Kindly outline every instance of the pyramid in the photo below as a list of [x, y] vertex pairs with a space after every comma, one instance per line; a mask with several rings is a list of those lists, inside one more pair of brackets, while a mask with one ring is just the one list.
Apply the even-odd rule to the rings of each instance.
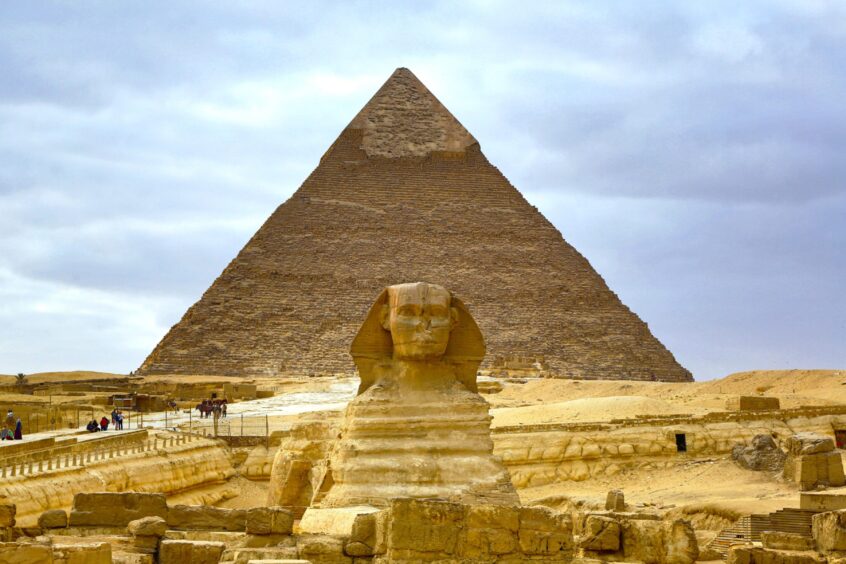
[[692, 381], [692, 377], [611, 290], [593, 268], [484, 156], [477, 141], [407, 68], [397, 69], [327, 150], [313, 172], [287, 202], [281, 204], [212, 285], [167, 334], [139, 368], [139, 374], [284, 375], [354, 374], [355, 369], [347, 350], [372, 301], [385, 286], [416, 280], [442, 285], [460, 294], [475, 316], [489, 347], [482, 369], [531, 366], [549, 376], [566, 378]]

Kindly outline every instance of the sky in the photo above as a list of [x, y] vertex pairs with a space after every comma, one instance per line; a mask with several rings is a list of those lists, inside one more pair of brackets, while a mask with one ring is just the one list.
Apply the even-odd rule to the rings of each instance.
[[297, 189], [335, 138], [396, 67], [409, 67], [480, 142], [483, 152], [592, 264], [610, 286], [699, 381], [751, 369], [846, 368], [846, 3], [836, 0], [513, 2], [356, 2], [44, 1], [8, 0], [0, 10], [0, 374], [83, 369], [125, 373], [136, 369], [165, 333], [199, 297], [269, 215]]

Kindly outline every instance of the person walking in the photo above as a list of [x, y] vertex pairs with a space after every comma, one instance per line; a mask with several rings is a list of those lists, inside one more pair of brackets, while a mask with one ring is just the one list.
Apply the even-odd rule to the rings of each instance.
[[16, 421], [14, 433], [14, 439], [17, 440], [22, 440], [22, 422], [20, 418], [18, 417]]

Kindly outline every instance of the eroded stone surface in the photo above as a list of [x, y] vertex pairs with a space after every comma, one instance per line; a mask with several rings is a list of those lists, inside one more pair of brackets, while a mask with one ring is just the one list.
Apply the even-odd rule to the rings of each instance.
[[168, 510], [165, 496], [162, 494], [126, 492], [124, 493], [80, 493], [75, 495], [69, 519], [70, 526], [91, 526], [124, 527], [131, 521], [149, 516], [166, 517]]

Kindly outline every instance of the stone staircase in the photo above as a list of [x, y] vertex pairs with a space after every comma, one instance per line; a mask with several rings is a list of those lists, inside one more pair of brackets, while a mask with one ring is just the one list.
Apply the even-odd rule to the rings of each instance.
[[736, 544], [746, 544], [750, 542], [760, 542], [762, 532], [769, 529], [769, 515], [752, 514], [742, 517], [732, 525], [723, 529], [713, 540], [706, 545], [705, 550], [709, 550], [718, 553], [724, 559], [726, 558], [730, 547]]
[[753, 514], [742, 517], [732, 525], [723, 529], [713, 540], [706, 545], [705, 549], [718, 553], [724, 559], [726, 558], [730, 547], [736, 544], [744, 544], [761, 541], [761, 533], [765, 531], [774, 531], [801, 535], [806, 538], [812, 538], [811, 528], [813, 515], [820, 511], [807, 509], [783, 508], [773, 513], [767, 514]]

